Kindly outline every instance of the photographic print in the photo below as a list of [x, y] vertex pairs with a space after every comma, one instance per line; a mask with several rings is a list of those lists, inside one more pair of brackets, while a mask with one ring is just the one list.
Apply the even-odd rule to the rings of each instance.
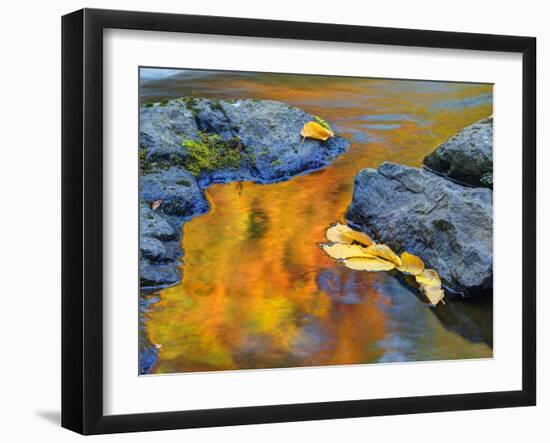
[[287, 368], [493, 358], [493, 84], [143, 67], [139, 71], [139, 248], [139, 375], [236, 370]]

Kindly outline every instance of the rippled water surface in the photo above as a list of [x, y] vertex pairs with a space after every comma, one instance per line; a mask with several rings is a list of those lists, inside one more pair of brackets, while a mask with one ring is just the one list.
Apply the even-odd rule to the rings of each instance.
[[213, 186], [206, 191], [211, 207], [210, 213], [194, 218], [183, 226], [184, 278], [180, 284], [157, 293], [145, 316], [143, 336], [158, 348], [158, 358], [152, 373], [224, 370], [492, 357], [492, 299], [473, 301], [447, 300], [447, 305], [432, 309], [410, 288], [391, 273], [353, 272], [330, 260], [317, 246], [329, 224], [341, 221], [352, 196], [354, 175], [364, 167], [376, 168], [383, 160], [419, 167], [424, 156], [449, 137], [469, 124], [492, 114], [492, 86], [488, 85], [271, 74], [217, 73], [184, 71], [159, 78], [148, 78], [141, 85], [141, 100], [150, 101], [191, 95], [220, 98], [251, 98], [280, 100], [302, 108], [327, 120], [339, 134], [351, 141], [351, 148], [326, 169], [276, 184], [233, 183]]

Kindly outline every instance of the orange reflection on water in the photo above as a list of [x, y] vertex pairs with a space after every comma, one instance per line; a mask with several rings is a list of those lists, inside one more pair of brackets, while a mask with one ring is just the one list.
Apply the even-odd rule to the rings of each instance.
[[[419, 167], [424, 156], [458, 130], [492, 113], [492, 103], [482, 98], [493, 91], [490, 85], [448, 85], [435, 83], [295, 76], [260, 74], [243, 78], [217, 76], [180, 82], [182, 96], [197, 86], [206, 87], [212, 96], [235, 97], [269, 98], [294, 104], [329, 121], [339, 133], [352, 141], [350, 150], [325, 169], [276, 184], [231, 183], [211, 186], [206, 192], [211, 206], [210, 213], [195, 218], [184, 225], [182, 245], [185, 251], [182, 283], [160, 292], [160, 300], [149, 314], [146, 324], [149, 341], [160, 346], [155, 373], [369, 363], [377, 361], [485, 357], [492, 356], [492, 349], [484, 343], [471, 342], [442, 324], [406, 287], [398, 284], [393, 276], [385, 273], [360, 273], [348, 270], [326, 257], [318, 247], [328, 226], [342, 218], [352, 197], [354, 175], [362, 168], [377, 166], [385, 160]], [[399, 309], [401, 302], [414, 304], [406, 309]], [[416, 317], [404, 319], [414, 310]]]

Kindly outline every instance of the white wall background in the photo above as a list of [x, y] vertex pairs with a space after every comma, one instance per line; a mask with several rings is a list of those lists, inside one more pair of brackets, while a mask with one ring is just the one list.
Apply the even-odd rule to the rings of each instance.
[[[203, 0], [199, 2], [171, 2], [164, 0], [61, 1], [33, 2], [20, 0], [3, 3], [1, 31], [0, 108], [2, 135], [0, 139], [0, 191], [2, 198], [0, 225], [0, 275], [3, 287], [0, 314], [0, 435], [3, 441], [76, 441], [84, 438], [59, 427], [60, 401], [60, 15], [82, 7], [128, 9], [323, 22], [536, 36], [538, 40], [538, 99], [539, 151], [541, 155], [546, 122], [550, 119], [550, 92], [543, 88], [542, 79], [550, 74], [550, 36], [544, 2], [535, 0], [487, 2], [467, 0], [449, 3], [433, 0], [395, 0], [370, 4], [354, 0], [278, 0], [269, 2], [236, 0]], [[550, 367], [550, 322], [545, 321], [548, 303], [544, 298], [550, 284], [539, 279], [539, 407], [401, 416], [149, 433], [94, 437], [94, 441], [170, 442], [179, 441], [270, 442], [312, 440], [321, 442], [399, 440], [452, 443], [465, 441], [542, 442], [550, 438], [550, 383], [547, 378]], [[539, 226], [543, 226], [550, 221], [549, 180], [542, 177], [542, 168], [549, 169], [548, 156], [539, 155]], [[539, 250], [550, 249], [549, 235], [539, 227]], [[540, 251], [539, 276], [550, 262]]]

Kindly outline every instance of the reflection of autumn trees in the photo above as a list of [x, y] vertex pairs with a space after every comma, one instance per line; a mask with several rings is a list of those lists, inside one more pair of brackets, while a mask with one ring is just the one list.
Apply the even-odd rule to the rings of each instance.
[[[185, 223], [183, 230], [183, 281], [160, 292], [160, 300], [148, 314], [147, 334], [151, 342], [159, 345], [159, 360], [153, 372], [160, 373], [255, 368], [349, 364], [375, 362], [390, 354], [405, 359], [482, 357], [491, 356], [491, 349], [485, 343], [473, 343], [443, 326], [430, 309], [413, 310], [418, 303], [407, 288], [401, 286], [387, 273], [357, 272], [347, 268], [324, 254], [317, 244], [326, 241], [325, 229], [340, 220], [350, 202], [355, 174], [361, 169], [378, 167], [385, 160], [419, 167], [424, 156], [460, 129], [492, 113], [492, 107], [483, 104], [463, 110], [443, 109], [433, 112], [432, 105], [441, 100], [459, 99], [491, 91], [488, 85], [452, 85], [432, 93], [406, 82], [360, 79], [322, 78], [262, 74], [245, 78], [213, 76], [197, 80], [196, 90], [229, 98], [252, 97], [284, 101], [326, 118], [338, 133], [352, 140], [364, 140], [352, 144], [349, 151], [325, 169], [284, 182], [267, 185], [247, 183], [214, 185], [206, 192], [212, 210]], [[384, 123], [400, 125], [396, 130], [366, 129], [365, 115], [385, 117]], [[410, 346], [407, 353], [391, 354], [397, 346]], [[398, 256], [404, 266], [415, 265], [403, 253]], [[411, 327], [412, 319], [422, 326], [420, 337]], [[407, 338], [399, 342], [391, 340], [394, 336]], [[353, 136], [368, 133], [368, 139]]]

